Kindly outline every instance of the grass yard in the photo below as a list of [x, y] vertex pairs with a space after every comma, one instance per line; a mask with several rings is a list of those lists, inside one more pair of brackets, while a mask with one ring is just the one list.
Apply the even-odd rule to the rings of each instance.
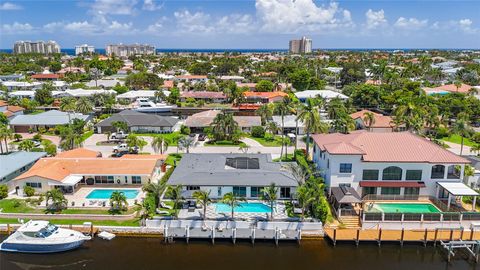
[[93, 135], [94, 131], [93, 130], [89, 130], [91, 131], [84, 132], [81, 137], [81, 142], [83, 142], [87, 139]]
[[[461, 144], [461, 136], [460, 136], [456, 134], [453, 134], [447, 137], [442, 138], [441, 140], [448, 142], [459, 144]], [[476, 143], [472, 141], [467, 138], [464, 138], [464, 145], [467, 146], [472, 146], [476, 145]]]
[[[50, 222], [54, 224], [61, 225], [81, 225], [85, 222], [92, 222], [93, 225], [100, 226], [139, 226], [139, 220], [136, 218], [134, 219], [122, 221], [108, 220], [81, 220], [59, 219], [49, 219]], [[0, 224], [17, 224], [19, 223], [18, 219], [10, 218], [0, 218]], [[27, 221], [29, 220], [24, 220]]]
[[250, 136], [247, 137], [250, 138], [258, 142], [263, 146], [268, 147], [279, 147], [282, 145], [281, 136], [275, 136], [274, 138], [270, 139], [261, 138]]
[[165, 163], [169, 165], [174, 166], [174, 161], [178, 162], [177, 163], [178, 165], [178, 163], [181, 159], [182, 158], [182, 154], [181, 153], [177, 154], [175, 153], [173, 153], [168, 155], [166, 160]]
[[214, 141], [212, 141], [205, 142], [204, 146], [216, 146], [229, 147], [233, 147], [238, 146], [236, 147], [245, 146], [247, 145], [243, 142], [224, 141], [218, 141], [212, 142]]

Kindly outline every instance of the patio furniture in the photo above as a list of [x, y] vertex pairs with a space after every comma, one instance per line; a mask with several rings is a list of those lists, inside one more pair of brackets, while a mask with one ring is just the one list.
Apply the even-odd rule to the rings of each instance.
[[169, 212], [164, 210], [161, 210], [157, 208], [156, 211], [157, 214], [164, 215], [169, 215]]
[[173, 208], [173, 206], [168, 205], [161, 202], [160, 202], [159, 206], [162, 208], [168, 209], [172, 210]]

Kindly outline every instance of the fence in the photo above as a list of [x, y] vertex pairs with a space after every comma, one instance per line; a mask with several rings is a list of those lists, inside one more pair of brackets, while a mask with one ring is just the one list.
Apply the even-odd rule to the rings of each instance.
[[413, 213], [369, 213], [365, 212], [362, 216], [363, 222], [368, 221], [382, 222], [389, 221], [397, 221], [406, 222], [410, 221], [414, 222], [418, 222], [437, 221], [441, 222], [446, 221], [458, 221], [460, 222], [464, 220], [467, 221], [480, 221], [480, 213], [472, 212], [456, 212], [434, 213], [417, 214]]

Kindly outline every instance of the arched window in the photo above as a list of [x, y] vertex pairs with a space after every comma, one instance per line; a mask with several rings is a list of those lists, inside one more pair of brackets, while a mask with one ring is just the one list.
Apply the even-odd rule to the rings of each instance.
[[385, 180], [402, 180], [402, 169], [398, 167], [394, 166], [392, 166], [385, 168], [383, 171], [383, 175], [382, 179]]
[[461, 166], [459, 165], [452, 165], [448, 166], [447, 174], [447, 178], [450, 179], [459, 179], [460, 177], [461, 170]]
[[432, 167], [431, 176], [432, 179], [443, 179], [445, 174], [445, 166], [443, 165], [436, 165]]

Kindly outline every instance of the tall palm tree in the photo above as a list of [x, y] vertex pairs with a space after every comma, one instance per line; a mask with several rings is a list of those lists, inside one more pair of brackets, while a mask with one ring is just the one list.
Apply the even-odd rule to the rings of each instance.
[[112, 206], [113, 210], [119, 211], [126, 208], [128, 205], [127, 198], [124, 192], [118, 191], [113, 191], [110, 197], [110, 203]]
[[304, 168], [297, 163], [287, 163], [282, 165], [282, 169], [287, 171], [292, 174], [292, 175], [297, 182], [299, 186], [306, 182], [306, 180], [310, 177]]
[[271, 183], [271, 184], [263, 189], [263, 191], [262, 200], [266, 202], [270, 205], [271, 211], [270, 219], [273, 220], [274, 210], [274, 205], [275, 203], [278, 199], [278, 192], [279, 188], [274, 184], [276, 183]]
[[460, 137], [461, 135], [461, 144], [460, 155], [464, 154], [463, 153], [464, 143], [464, 139], [468, 134], [470, 130], [468, 124], [468, 122], [465, 117], [464, 119], [463, 117], [461, 118], [457, 118], [454, 124], [451, 129], [453, 133], [458, 134]]
[[198, 190], [192, 194], [193, 199], [194, 198], [195, 198], [197, 203], [202, 205], [203, 209], [203, 218], [205, 221], [206, 217], [206, 213], [207, 207], [212, 201], [209, 195], [210, 195], [210, 191]]
[[178, 214], [178, 211], [180, 204], [183, 199], [182, 193], [183, 187], [182, 185], [178, 185], [174, 186], [168, 186], [166, 193], [167, 197], [168, 197], [173, 200], [175, 212], [174, 213], [177, 218]]
[[75, 113], [76, 106], [76, 102], [75, 98], [71, 97], [65, 97], [61, 99], [60, 106], [60, 110], [68, 113], [69, 123], [71, 122], [71, 118], [70, 113], [71, 112]]
[[68, 201], [60, 190], [56, 188], [46, 192], [45, 197], [47, 208], [53, 211], [58, 211], [67, 207], [68, 203]]
[[80, 97], [76, 102], [76, 111], [77, 111], [83, 114], [87, 114], [93, 111], [93, 103], [86, 97]]
[[470, 152], [475, 153], [478, 155], [476, 156], [480, 155], [480, 144], [476, 144], [470, 147]]
[[151, 143], [151, 145], [155, 152], [156, 153], [160, 152], [160, 154], [162, 154], [166, 152], [170, 143], [168, 139], [163, 136], [162, 136], [159, 135], [154, 137]]
[[256, 114], [261, 117], [261, 122], [262, 126], [265, 126], [268, 120], [269, 119], [271, 118], [273, 113], [272, 108], [269, 104], [263, 104], [263, 105], [259, 107], [256, 111]]
[[151, 182], [144, 185], [143, 185], [142, 189], [143, 191], [153, 195], [155, 199], [155, 205], [158, 209], [159, 205], [160, 207], [161, 197], [164, 192], [166, 188], [166, 187], [165, 183], [155, 183]]
[[295, 195], [299, 205], [300, 205], [301, 211], [301, 219], [304, 220], [305, 216], [305, 214], [308, 209], [314, 201], [315, 200], [314, 196], [312, 196], [311, 192], [307, 187], [306, 185], [302, 185], [297, 188]]
[[275, 135], [279, 130], [279, 128], [276, 122], [271, 121], [270, 123], [269, 121], [266, 127], [266, 130], [270, 132], [273, 135], [271, 136], [275, 136]]
[[285, 98], [281, 101], [283, 102], [279, 102], [275, 103], [274, 112], [280, 115], [281, 117], [281, 128], [282, 144], [281, 149], [280, 160], [282, 160], [284, 149], [285, 130], [284, 127], [284, 118], [291, 110], [291, 108], [289, 102], [287, 98]]
[[24, 140], [19, 144], [18, 149], [24, 151], [31, 152], [35, 146], [34, 142], [31, 140]]
[[223, 195], [222, 202], [230, 206], [231, 210], [231, 216], [233, 220], [234, 218], [234, 208], [240, 205], [240, 202], [245, 201], [245, 198], [236, 196], [233, 192], [230, 192]]
[[366, 125], [368, 129], [369, 131], [371, 127], [375, 122], [375, 117], [374, 113], [370, 112], [365, 112], [362, 120]]
[[60, 146], [64, 151], [74, 149], [82, 145], [82, 134], [75, 132], [71, 126], [66, 126], [65, 128], [61, 129], [60, 136], [61, 140], [60, 142]]
[[[0, 128], [0, 146], [1, 144], [2, 139], [5, 145], [5, 151], [8, 155], [9, 151], [7, 140], [13, 138], [13, 133], [11, 129], [6, 125], [1, 125]], [[2, 152], [3, 154], [3, 150], [2, 148]]]
[[315, 99], [307, 99], [305, 105], [301, 107], [297, 118], [303, 122], [305, 127], [306, 137], [306, 151], [307, 159], [309, 155], [310, 134], [320, 132], [325, 134], [328, 130], [328, 125], [321, 121], [319, 111], [320, 107], [318, 103]]
[[178, 141], [178, 148], [187, 150], [186, 151], [186, 153], [189, 153], [190, 148], [196, 147], [198, 145], [198, 141], [197, 143], [194, 138], [187, 136], [182, 136]]
[[233, 117], [233, 113], [219, 112], [215, 117], [210, 126], [212, 131], [213, 136], [215, 141], [222, 140], [234, 140], [235, 133], [238, 133], [239, 128], [238, 124]]

